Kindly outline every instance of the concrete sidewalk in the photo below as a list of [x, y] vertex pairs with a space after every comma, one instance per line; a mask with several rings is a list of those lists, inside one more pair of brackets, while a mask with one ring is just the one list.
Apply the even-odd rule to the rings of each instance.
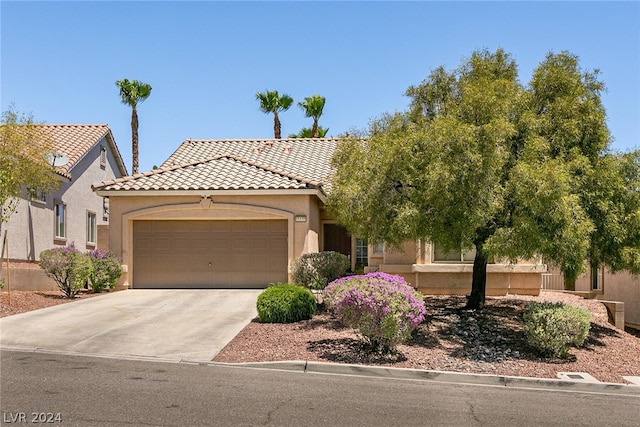
[[67, 304], [63, 304], [0, 319], [0, 348], [39, 351], [66, 352], [76, 354], [136, 358], [155, 358], [170, 361], [209, 361], [256, 316], [256, 299], [262, 290], [129, 290], [107, 294]]

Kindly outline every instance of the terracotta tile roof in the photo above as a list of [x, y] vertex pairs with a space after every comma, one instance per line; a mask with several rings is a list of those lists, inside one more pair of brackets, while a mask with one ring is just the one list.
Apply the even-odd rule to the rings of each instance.
[[110, 129], [107, 124], [44, 124], [38, 125], [49, 138], [56, 151], [67, 156], [69, 160], [66, 164], [56, 168], [56, 172], [61, 175], [66, 177], [71, 178], [71, 171], [76, 164], [89, 152], [92, 147], [105, 137], [110, 144], [123, 175], [127, 174], [125, 166]]
[[330, 161], [337, 144], [337, 139], [290, 139], [270, 140], [187, 140], [156, 170], [99, 184], [94, 189], [113, 191], [142, 190], [199, 190], [280, 189], [326, 188], [331, 171]]

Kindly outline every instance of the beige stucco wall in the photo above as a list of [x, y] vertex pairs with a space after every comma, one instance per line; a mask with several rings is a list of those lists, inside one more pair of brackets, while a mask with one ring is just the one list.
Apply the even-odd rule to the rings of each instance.
[[[401, 276], [425, 295], [465, 295], [471, 293], [473, 263], [433, 262], [433, 247], [430, 243], [407, 241], [398, 250], [386, 247], [383, 256], [373, 253], [373, 244], [369, 248], [369, 256], [372, 261], [366, 271], [380, 271]], [[541, 287], [541, 274], [546, 271], [546, 266], [539, 264], [523, 262], [518, 264], [488, 264], [487, 269], [487, 285], [486, 296], [498, 296], [507, 294], [538, 295]]]
[[602, 291], [591, 291], [591, 277], [589, 272], [582, 275], [576, 280], [576, 291], [590, 293], [600, 300], [624, 302], [624, 319], [626, 325], [640, 330], [640, 275], [633, 275], [626, 272], [622, 272], [614, 274], [605, 269], [601, 274], [602, 280]]
[[[55, 281], [51, 278], [47, 277], [43, 270], [39, 268], [37, 264], [26, 266], [22, 263], [9, 265], [10, 285], [12, 291], [54, 291], [59, 289]], [[2, 265], [2, 270], [0, 273], [0, 278], [4, 279], [5, 287], [1, 290], [5, 292], [9, 291], [8, 271], [7, 271], [6, 263]]]
[[[110, 248], [128, 267], [128, 278], [134, 277], [133, 266], [133, 223], [138, 220], [194, 220], [285, 219], [288, 223], [289, 264], [295, 258], [306, 252], [317, 252], [319, 247], [318, 236], [320, 228], [320, 216], [316, 196], [309, 194], [288, 195], [284, 194], [246, 195], [230, 195], [218, 194], [203, 199], [199, 194], [186, 195], [164, 196], [126, 196], [110, 195], [111, 220], [109, 227]], [[136, 283], [128, 283], [134, 288]]]

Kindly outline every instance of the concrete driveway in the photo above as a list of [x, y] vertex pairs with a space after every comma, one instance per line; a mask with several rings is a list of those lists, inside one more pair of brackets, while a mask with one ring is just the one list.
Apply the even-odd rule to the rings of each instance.
[[209, 361], [256, 316], [256, 299], [262, 290], [126, 290], [72, 302], [0, 319], [0, 348], [36, 351], [48, 351], [130, 358], [155, 358], [165, 360]]

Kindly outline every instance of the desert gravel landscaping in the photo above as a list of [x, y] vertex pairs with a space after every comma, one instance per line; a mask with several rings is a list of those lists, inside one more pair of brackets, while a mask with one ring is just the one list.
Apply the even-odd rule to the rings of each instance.
[[[353, 331], [343, 327], [328, 313], [322, 311], [309, 320], [290, 324], [262, 324], [254, 320], [213, 359], [219, 362], [249, 362], [299, 360], [372, 365], [526, 377], [557, 378], [557, 372], [586, 372], [602, 382], [627, 383], [622, 376], [640, 376], [640, 338], [615, 328], [608, 323], [606, 308], [601, 303], [573, 295], [555, 292], [543, 292], [540, 297], [512, 296], [487, 298], [486, 308], [481, 312], [462, 310], [466, 298], [457, 296], [425, 297], [427, 312], [426, 321], [415, 331], [411, 340], [398, 348], [396, 355], [371, 355], [362, 351], [361, 343]], [[558, 301], [587, 309], [591, 312], [591, 330], [583, 347], [571, 349], [571, 357], [566, 360], [549, 360], [539, 358], [527, 345], [522, 328], [521, 311], [529, 301]]]
[[[608, 323], [606, 310], [602, 303], [559, 292], [543, 292], [540, 297], [517, 296], [489, 297], [483, 312], [461, 310], [465, 303], [464, 296], [426, 297], [427, 316], [425, 322], [415, 331], [412, 340], [398, 347], [397, 355], [371, 355], [362, 351], [361, 343], [353, 331], [340, 325], [328, 312], [320, 311], [311, 320], [288, 324], [263, 324], [253, 320], [215, 357], [214, 361], [232, 363], [271, 361], [299, 360], [357, 364], [543, 378], [557, 378], [557, 372], [586, 372], [602, 382], [627, 383], [622, 376], [640, 376], [640, 338], [634, 334], [616, 329]], [[526, 344], [521, 321], [521, 311], [529, 301], [558, 301], [587, 309], [591, 312], [591, 331], [583, 347], [571, 349], [569, 360], [549, 360], [538, 358]], [[58, 292], [23, 292], [15, 291], [11, 293], [12, 305], [8, 305], [8, 292], [0, 292], [0, 317], [73, 301], [65, 298]], [[99, 294], [82, 293], [80, 298], [88, 298]]]

